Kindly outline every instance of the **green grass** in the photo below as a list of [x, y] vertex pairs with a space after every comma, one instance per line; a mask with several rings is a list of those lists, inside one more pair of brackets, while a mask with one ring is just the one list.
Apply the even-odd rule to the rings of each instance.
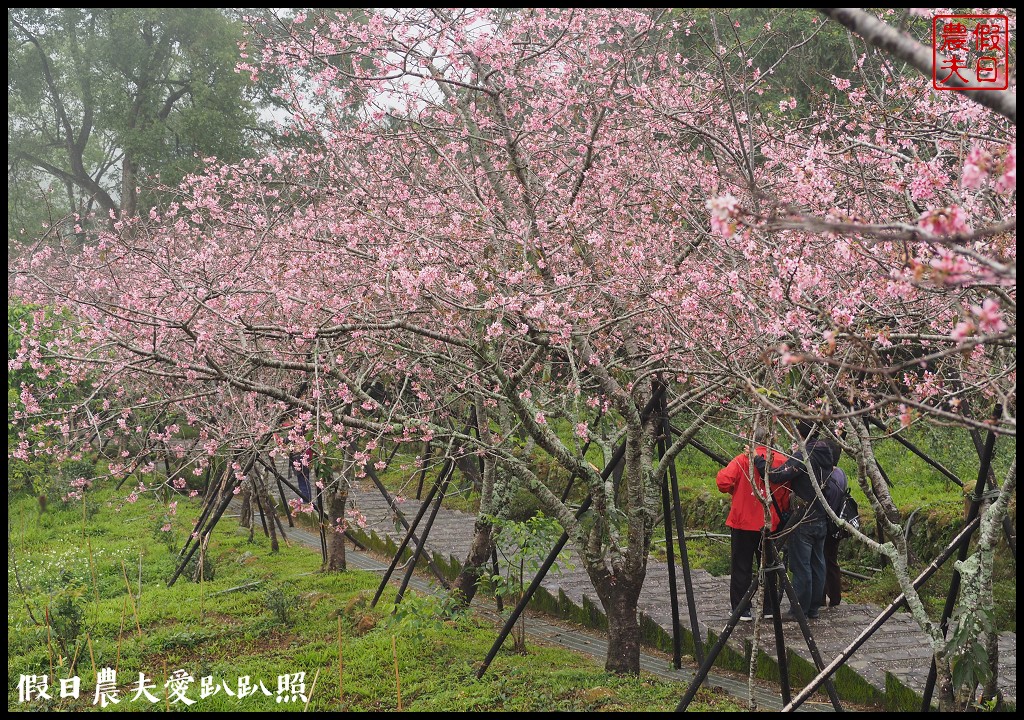
[[[140, 671], [159, 687], [151, 691], [160, 699], [153, 709], [162, 710], [165, 672], [185, 671], [195, 679], [185, 694], [196, 701], [191, 711], [301, 710], [304, 703], [276, 703], [279, 675], [304, 672], [307, 695], [318, 670], [319, 674], [309, 710], [387, 711], [397, 708], [392, 636], [397, 647], [403, 709], [441, 711], [549, 710], [662, 711], [673, 709], [684, 688], [649, 676], [619, 677], [606, 673], [594, 659], [529, 641], [526, 656], [502, 650], [482, 680], [474, 672], [497, 633], [491, 622], [471, 616], [450, 620], [388, 621], [394, 591], [390, 588], [376, 609], [369, 609], [367, 600], [378, 584], [378, 576], [358, 571], [320, 574], [318, 553], [294, 544], [273, 555], [263, 536], [250, 543], [231, 517], [222, 520], [208, 549], [214, 577], [200, 585], [183, 576], [172, 588], [165, 587], [177, 556], [169, 536], [183, 540], [198, 509], [180, 500], [173, 534], [161, 532], [166, 507], [147, 496], [133, 505], [121, 504], [108, 492], [91, 493], [84, 535], [81, 505], [59, 508], [55, 502], [42, 514], [34, 497], [16, 496], [9, 501], [9, 554], [14, 554], [25, 596], [9, 568], [8, 652], [9, 656], [9, 710], [93, 710], [95, 679], [87, 636], [97, 668], [117, 666], [120, 703], [105, 709], [136, 711], [152, 707], [147, 699], [132, 701]], [[52, 699], [19, 703], [17, 688], [20, 675], [49, 675]], [[707, 711], [740, 710], [733, 701], [722, 694], [704, 690], [691, 708]], [[124, 574], [137, 592], [140, 552], [142, 557], [142, 593], [138, 601], [141, 636], [137, 636]], [[244, 699], [227, 696], [222, 684], [235, 691], [242, 675], [268, 688]], [[81, 677], [81, 698], [59, 699], [55, 679]], [[338, 619], [340, 615], [344, 648], [344, 703], [339, 698], [338, 659]], [[56, 636], [59, 623], [73, 618], [80, 611], [81, 632], [64, 629], [65, 652]], [[220, 691], [200, 700], [201, 678], [210, 676]], [[428, 607], [430, 602], [412, 595], [402, 606]], [[49, 605], [53, 626], [49, 638], [45, 622]], [[26, 609], [26, 601], [41, 624], [33, 624]], [[257, 585], [233, 592], [223, 592], [249, 583]], [[284, 623], [274, 609], [286, 611]]]

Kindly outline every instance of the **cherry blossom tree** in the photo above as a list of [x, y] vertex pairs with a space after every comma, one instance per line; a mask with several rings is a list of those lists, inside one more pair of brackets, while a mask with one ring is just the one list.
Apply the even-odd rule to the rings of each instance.
[[[482, 461], [480, 517], [459, 589], [468, 601], [493, 543], [491, 519], [505, 512], [514, 489], [525, 486], [568, 533], [609, 618], [608, 670], [639, 671], [638, 607], [665, 471], [696, 431], [731, 407], [754, 416], [848, 428], [845, 444], [858, 460], [861, 483], [890, 542], [859, 536], [888, 556], [908, 586], [905, 545], [862, 424], [867, 414], [896, 422], [936, 422], [1015, 436], [1015, 129], [955, 94], [932, 94], [923, 81], [893, 70], [883, 55], [852, 45], [850, 78], [834, 78], [834, 91], [804, 113], [789, 101], [767, 106], [763, 93], [785, 86], [757, 63], [760, 36], [731, 33], [732, 24], [703, 26], [683, 15], [629, 10], [414, 10], [298, 18], [290, 35], [275, 27], [273, 43], [252, 42], [240, 70], [284, 77], [279, 96], [292, 103], [293, 149], [232, 165], [215, 162], [177, 188], [173, 203], [127, 220], [78, 253], [45, 242], [14, 269], [12, 291], [27, 302], [65, 307], [78, 322], [44, 343], [28, 332], [11, 367], [54, 362], [68, 381], [87, 382], [97, 391], [55, 422], [87, 439], [90, 416], [112, 431], [137, 436], [127, 416], [149, 402], [200, 428], [201, 452], [182, 464], [201, 474], [219, 447], [232, 448], [234, 480], [242, 483], [252, 467], [245, 454], [309, 443], [338, 461], [339, 479], [361, 475], [385, 444], [436, 441]], [[594, 503], [582, 516], [535, 472], [539, 455], [579, 480]], [[660, 419], [649, 411], [660, 387], [686, 430], [657, 458]], [[621, 482], [606, 481], [584, 448], [598, 448], [606, 463], [623, 443]], [[931, 638], [945, 683], [952, 659], [924, 609], [915, 615]], [[39, 388], [23, 388], [25, 420], [40, 420], [30, 402]], [[288, 413], [301, 419], [284, 438], [280, 426]]]

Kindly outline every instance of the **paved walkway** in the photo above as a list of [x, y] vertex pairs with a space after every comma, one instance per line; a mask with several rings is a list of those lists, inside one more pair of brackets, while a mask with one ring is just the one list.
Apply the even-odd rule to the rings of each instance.
[[[880, 693], [899, 691], [897, 681], [919, 696], [923, 691], [931, 657], [925, 636], [907, 612], [897, 612], [856, 653], [846, 664]], [[839, 607], [822, 609], [821, 619], [812, 622], [812, 632], [820, 653], [826, 664], [847, 647], [880, 612], [878, 607], [844, 602]], [[694, 570], [692, 574], [694, 597], [702, 634], [706, 638], [709, 631], [719, 633], [724, 629], [730, 613], [728, 577], [715, 577], [702, 570]], [[460, 563], [465, 559], [472, 537], [475, 516], [442, 508], [437, 515], [426, 544], [428, 549], [446, 560], [452, 557]], [[640, 610], [671, 634], [671, 616], [667, 563], [651, 560], [639, 604]], [[379, 492], [366, 481], [366, 487], [351, 492], [351, 501], [369, 520], [368, 528], [381, 537], [391, 537], [397, 545], [404, 536], [392, 512]], [[542, 586], [557, 599], [560, 593], [582, 608], [586, 597], [589, 604], [600, 606], [584, 569], [549, 574]], [[1005, 632], [1000, 638], [1000, 685], [1008, 702], [1016, 704], [1016, 636]], [[787, 646], [810, 663], [811, 658], [797, 625], [788, 623], [784, 626]], [[735, 651], [743, 652], [743, 642], [752, 636], [751, 623], [742, 623], [728, 642]], [[774, 659], [775, 649], [771, 626], [766, 624], [762, 633], [764, 651]], [[688, 627], [685, 591], [680, 575], [677, 579], [682, 625]], [[399, 507], [411, 523], [420, 505], [410, 498]]]

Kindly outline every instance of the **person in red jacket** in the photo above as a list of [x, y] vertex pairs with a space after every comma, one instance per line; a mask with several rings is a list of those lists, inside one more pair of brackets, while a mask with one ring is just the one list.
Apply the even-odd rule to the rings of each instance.
[[[736, 457], [717, 474], [716, 482], [719, 490], [732, 496], [731, 507], [726, 523], [731, 533], [731, 571], [730, 592], [731, 606], [734, 611], [752, 582], [755, 559], [760, 566], [762, 531], [764, 524], [764, 510], [760, 500], [756, 497], [750, 479], [752, 475], [760, 493], [764, 494], [764, 481], [756, 469], [751, 467], [748, 455], [745, 451]], [[769, 505], [772, 533], [778, 528], [780, 520], [775, 504], [785, 513], [789, 509], [790, 489], [773, 483], [772, 490], [776, 502]], [[759, 429], [755, 432], [755, 454], [764, 458], [767, 452], [765, 447], [766, 433]], [[772, 468], [780, 467], [787, 459], [782, 453], [773, 452]], [[749, 608], [739, 618], [745, 621], [752, 620]]]

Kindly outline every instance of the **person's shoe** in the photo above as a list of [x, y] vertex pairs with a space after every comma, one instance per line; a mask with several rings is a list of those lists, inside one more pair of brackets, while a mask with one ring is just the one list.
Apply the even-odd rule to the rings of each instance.
[[791, 611], [786, 611], [781, 616], [781, 622], [798, 622], [797, 616]]
[[820, 616], [819, 610], [815, 609], [807, 613], [807, 618], [811, 620], [817, 620]]
[[768, 620], [772, 620], [774, 617], [773, 613], [770, 611], [766, 611], [766, 612], [762, 614], [762, 619]]
[[749, 611], [744, 611], [746, 612], [741, 613], [738, 619], [743, 622], [752, 622], [752, 616]]

